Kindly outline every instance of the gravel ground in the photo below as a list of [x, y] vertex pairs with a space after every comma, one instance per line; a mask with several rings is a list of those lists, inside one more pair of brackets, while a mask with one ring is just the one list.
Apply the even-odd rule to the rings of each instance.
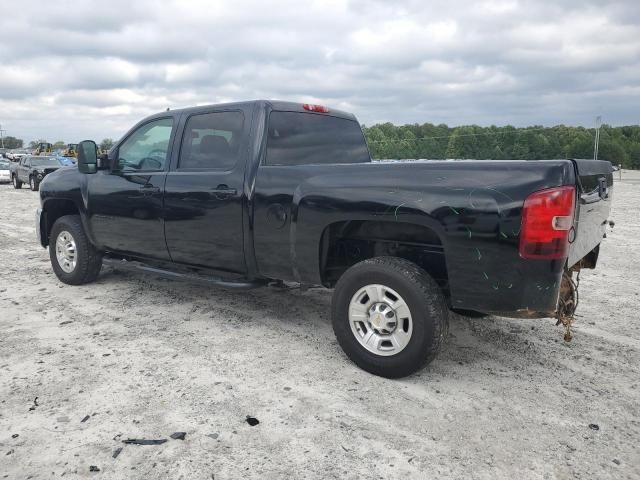
[[[618, 223], [603, 245], [598, 270], [582, 272], [580, 315], [571, 344], [562, 342], [562, 330], [549, 320], [472, 319], [453, 315], [450, 337], [439, 359], [420, 373], [402, 380], [388, 380], [365, 374], [348, 361], [334, 339], [329, 320], [330, 292], [267, 289], [236, 293], [105, 269], [95, 284], [75, 288], [61, 284], [52, 273], [47, 253], [34, 240], [33, 213], [38, 201], [36, 193], [0, 185], [0, 478], [146, 478], [222, 479], [233, 478], [567, 478], [602, 479], [640, 478], [640, 327], [638, 321], [640, 281], [640, 173], [625, 172], [615, 191], [613, 219]], [[148, 446], [122, 444], [124, 438], [169, 439], [165, 444]], [[187, 433], [183, 441], [168, 437], [179, 430]], [[260, 420], [255, 427], [245, 422], [248, 414]]]

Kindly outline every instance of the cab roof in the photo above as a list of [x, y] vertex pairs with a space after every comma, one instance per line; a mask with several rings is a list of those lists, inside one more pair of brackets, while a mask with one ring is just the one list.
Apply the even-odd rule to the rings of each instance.
[[[208, 110], [212, 108], [221, 109], [244, 108], [257, 106], [271, 110], [301, 112], [302, 113], [313, 113], [343, 118], [353, 120], [357, 118], [351, 113], [335, 109], [328, 105], [328, 112], [324, 113], [313, 112], [304, 108], [305, 102], [297, 102], [274, 100], [252, 100], [250, 101], [235, 102], [216, 104], [211, 104], [177, 109], [163, 112], [159, 112], [146, 118], [162, 117], [168, 113], [172, 114], [181, 113], [193, 113]], [[313, 104], [311, 102], [306, 104]]]

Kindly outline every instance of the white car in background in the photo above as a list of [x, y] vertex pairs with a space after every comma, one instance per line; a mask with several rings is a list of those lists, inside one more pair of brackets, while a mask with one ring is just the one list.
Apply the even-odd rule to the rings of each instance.
[[0, 182], [10, 182], [10, 161], [4, 159], [0, 159]]

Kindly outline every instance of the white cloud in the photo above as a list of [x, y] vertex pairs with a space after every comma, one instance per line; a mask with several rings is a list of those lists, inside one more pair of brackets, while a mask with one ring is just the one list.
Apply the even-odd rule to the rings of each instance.
[[635, 2], [491, 0], [471, 3], [460, 0], [400, 0], [393, 2], [379, 0], [279, 1], [238, 0], [232, 3], [201, 0], [87, 2], [71, 0], [61, 9], [56, 2], [25, 0], [5, 18], [0, 34], [0, 121], [9, 134], [31, 139], [42, 137], [72, 141], [84, 138], [118, 137], [143, 116], [167, 108], [257, 98], [271, 98], [313, 101], [352, 111], [365, 123], [389, 121], [397, 123], [430, 122], [528, 125], [561, 123], [590, 125], [598, 113], [610, 124], [639, 123], [637, 108], [640, 101], [640, 15]]

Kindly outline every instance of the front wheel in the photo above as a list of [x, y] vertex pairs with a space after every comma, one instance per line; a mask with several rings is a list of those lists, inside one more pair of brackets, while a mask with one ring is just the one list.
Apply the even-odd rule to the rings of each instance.
[[29, 182], [30, 187], [31, 191], [38, 191], [39, 187], [39, 184], [35, 177], [31, 176]]
[[19, 179], [18, 181], [17, 175], [13, 175], [12, 178], [12, 183], [14, 188], [17, 189], [21, 189], [22, 187], [22, 183]]
[[51, 263], [56, 276], [64, 283], [72, 285], [79, 285], [92, 282], [96, 279], [100, 271], [102, 263], [101, 255], [90, 242], [84, 231], [79, 215], [68, 215], [58, 218], [51, 229], [49, 250]]
[[356, 264], [342, 275], [336, 285], [332, 301], [332, 325], [339, 343], [349, 358], [361, 368], [373, 374], [389, 378], [398, 378], [411, 374], [428, 364], [438, 353], [448, 332], [448, 310], [445, 298], [436, 282], [422, 269], [412, 262], [397, 257], [376, 257]]

